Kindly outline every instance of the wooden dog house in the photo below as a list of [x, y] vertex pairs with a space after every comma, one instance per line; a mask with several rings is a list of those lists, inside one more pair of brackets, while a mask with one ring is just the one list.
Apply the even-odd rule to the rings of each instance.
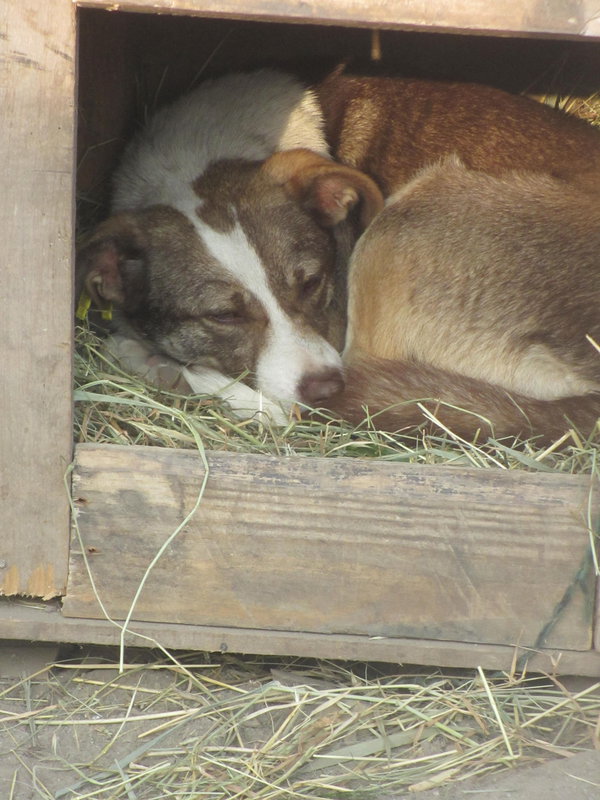
[[[278, 458], [129, 447], [72, 444], [72, 281], [77, 117], [80, 123], [79, 184], [102, 201], [102, 188], [134, 120], [136, 90], [141, 76], [166, 99], [187, 88], [200, 70], [207, 74], [265, 63], [314, 62], [357, 53], [370, 58], [375, 28], [394, 65], [513, 86], [523, 62], [542, 69], [566, 51], [575, 72], [598, 63], [600, 28], [592, 2], [540, 3], [536, 0], [381, 2], [370, 0], [218, 0], [52, 0], [7, 0], [3, 7], [2, 153], [3, 157], [1, 339], [2, 370], [0, 585], [0, 638], [113, 643], [122, 635], [116, 620], [128, 619], [127, 643], [161, 642], [162, 646], [507, 669], [526, 660], [530, 669], [600, 675], [600, 637], [594, 545], [599, 510], [596, 477], [398, 465], [341, 459]], [[72, 508], [78, 523], [72, 535]]]

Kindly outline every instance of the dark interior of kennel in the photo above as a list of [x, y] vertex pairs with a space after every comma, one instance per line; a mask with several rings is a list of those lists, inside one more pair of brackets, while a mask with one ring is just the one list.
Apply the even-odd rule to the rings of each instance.
[[152, 110], [184, 93], [208, 76], [265, 66], [288, 68], [310, 83], [344, 60], [354, 70], [439, 79], [485, 82], [511, 91], [550, 95], [588, 97], [599, 89], [597, 80], [600, 52], [596, 42], [537, 38], [533, 39], [391, 30], [379, 32], [381, 58], [376, 60], [372, 30], [358, 28], [220, 19], [80, 9], [79, 17], [78, 140], [78, 203], [80, 224], [86, 228], [105, 213], [110, 176], [125, 142]]

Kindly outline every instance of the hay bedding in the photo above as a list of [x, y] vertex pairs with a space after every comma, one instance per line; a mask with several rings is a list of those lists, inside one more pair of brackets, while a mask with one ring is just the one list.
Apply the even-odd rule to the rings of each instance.
[[367, 418], [356, 428], [325, 416], [309, 420], [292, 419], [285, 429], [235, 419], [223, 402], [206, 397], [189, 397], [159, 390], [126, 373], [102, 350], [101, 341], [85, 324], [77, 328], [75, 362], [75, 439], [79, 442], [150, 445], [191, 449], [201, 447], [206, 449], [285, 456], [294, 455], [330, 457], [338, 456], [372, 458], [408, 463], [444, 464], [482, 468], [521, 469], [532, 471], [558, 471], [568, 473], [595, 473], [599, 434], [586, 441], [573, 429], [551, 446], [542, 448], [533, 440], [526, 442], [511, 439], [466, 441], [443, 429], [433, 433], [424, 431], [411, 434], [393, 434], [378, 430], [375, 418]]
[[600, 683], [572, 694], [558, 681], [485, 675], [481, 670], [468, 675], [421, 672], [390, 673], [371, 666], [229, 657], [199, 658], [198, 654], [167, 659], [146, 653], [140, 663], [126, 663], [120, 674], [113, 663], [93, 651], [82, 661], [50, 667], [17, 682], [0, 679], [0, 784], [4, 800], [95, 798], [103, 800], [231, 799], [287, 800], [291, 798], [374, 798], [386, 800], [495, 771], [599, 746]]
[[[4, 754], [1, 775], [8, 800], [23, 798], [162, 800], [168, 798], [370, 798], [383, 800], [511, 767], [600, 746], [600, 684], [574, 695], [555, 680], [542, 681], [525, 676], [430, 672], [378, 674], [373, 667], [229, 657], [177, 658], [163, 654], [116, 669], [116, 656], [105, 663], [96, 659], [46, 670], [18, 682], [0, 681], [0, 731]], [[552, 447], [541, 449], [533, 442], [461, 441], [450, 431], [397, 436], [378, 430], [374, 418], [353, 429], [334, 420], [292, 420], [285, 430], [234, 419], [222, 403], [160, 391], [127, 374], [101, 352], [100, 341], [85, 325], [78, 327], [75, 363], [75, 439], [80, 442], [153, 445], [286, 455], [363, 457], [414, 463], [595, 474], [598, 439], [584, 442], [573, 430]], [[597, 104], [585, 102], [577, 109], [597, 121]]]

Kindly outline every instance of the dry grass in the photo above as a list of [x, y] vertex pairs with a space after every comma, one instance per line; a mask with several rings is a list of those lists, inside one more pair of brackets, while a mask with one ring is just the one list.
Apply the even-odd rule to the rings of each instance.
[[166, 447], [197, 448], [199, 439], [205, 449], [277, 455], [296, 455], [330, 457], [340, 456], [370, 458], [407, 463], [443, 464], [481, 468], [524, 469], [531, 471], [558, 471], [568, 473], [591, 473], [596, 471], [596, 441], [584, 441], [573, 431], [551, 447], [540, 448], [534, 442], [502, 441], [466, 442], [453, 436], [451, 432], [434, 434], [424, 432], [414, 435], [391, 434], [377, 429], [373, 421], [367, 418], [357, 429], [332, 419], [293, 420], [285, 429], [235, 419], [224, 404], [206, 397], [192, 398], [158, 390], [125, 373], [102, 352], [101, 341], [84, 326], [78, 330], [75, 366], [75, 435], [78, 442], [157, 445]]
[[[217, 798], [275, 800], [292, 798], [391, 798], [404, 791], [416, 791], [555, 756], [564, 756], [599, 745], [600, 683], [573, 694], [557, 681], [485, 675], [482, 670], [470, 675], [421, 672], [391, 673], [368, 666], [242, 658], [224, 656], [209, 660], [183, 656], [168, 662], [146, 657], [145, 663], [128, 663], [120, 674], [113, 664], [95, 656], [77, 664], [63, 663], [17, 682], [0, 681], [0, 730], [3, 740], [15, 743], [4, 756], [12, 761], [11, 790], [4, 797], [150, 800]], [[17, 790], [29, 782], [36, 793], [24, 796]]]
[[558, 91], [553, 93], [532, 94], [531, 96], [543, 103], [566, 113], [583, 119], [596, 126], [600, 125], [600, 92], [596, 92], [590, 95], [582, 96], [576, 94], [566, 93]]

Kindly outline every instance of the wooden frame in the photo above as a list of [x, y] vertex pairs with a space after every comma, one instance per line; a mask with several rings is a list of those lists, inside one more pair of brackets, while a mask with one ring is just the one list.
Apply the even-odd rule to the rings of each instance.
[[[318, 0], [309, 4], [292, 0], [174, 0], [127, 0], [118, 4], [120, 10], [191, 15], [262, 19], [267, 20], [284, 19], [307, 23], [312, 22], [385, 28], [396, 28], [480, 33], [522, 35], [539, 34], [565, 37], [600, 36], [600, 24], [597, 6], [590, 0], [560, 4], [545, 4], [535, 0], [470, 0], [466, 2], [459, 0], [398, 0], [391, 2], [376, 0]], [[85, 7], [116, 9], [113, 0], [78, 0], [78, 5]]]
[[[132, 617], [126, 642], [141, 643], [134, 630], [167, 646], [486, 667], [503, 670], [527, 662], [530, 669], [600, 675], [600, 638], [594, 612], [595, 582], [589, 553], [598, 513], [589, 478], [371, 464], [350, 460], [285, 460], [209, 453], [209, 481], [200, 506], [181, 532], [169, 540], [193, 504], [206, 468], [198, 453], [78, 446], [74, 455], [73, 488], [77, 524], [69, 563], [69, 500], [64, 478], [72, 457], [71, 408], [71, 335], [76, 24], [76, 6], [65, 0], [46, 5], [30, 0], [7, 0], [2, 11], [6, 73], [2, 88], [5, 117], [0, 143], [6, 162], [4, 196], [12, 199], [1, 211], [6, 278], [0, 300], [6, 333], [0, 346], [6, 378], [0, 388], [4, 422], [0, 430], [2, 521], [0, 593], [46, 599], [47, 603], [5, 599], [0, 605], [0, 637], [117, 643], [122, 630], [107, 618]], [[550, 20], [538, 2], [460, 3], [386, 3], [322, 0], [309, 8], [295, 2], [179, 0], [127, 0], [118, 6], [125, 10], [398, 27], [581, 36], [597, 36], [594, 20], [586, 18], [590, 3], [574, 4]], [[80, 0], [80, 7], [111, 7], [110, 2]], [[146, 568], [167, 541], [167, 547], [154, 569]]]
[[75, 13], [68, 1], [41, 5], [34, 0], [11, 0], [1, 6], [5, 73], [1, 86], [3, 118], [0, 134], [0, 149], [3, 154], [3, 203], [0, 215], [4, 267], [0, 315], [4, 322], [1, 348], [3, 376], [0, 386], [0, 405], [5, 423], [0, 430], [2, 537], [0, 561], [1, 587], [5, 594], [29, 594], [52, 598], [66, 589], [69, 509], [62, 479], [72, 456], [71, 403], [73, 203], [74, 161]]

